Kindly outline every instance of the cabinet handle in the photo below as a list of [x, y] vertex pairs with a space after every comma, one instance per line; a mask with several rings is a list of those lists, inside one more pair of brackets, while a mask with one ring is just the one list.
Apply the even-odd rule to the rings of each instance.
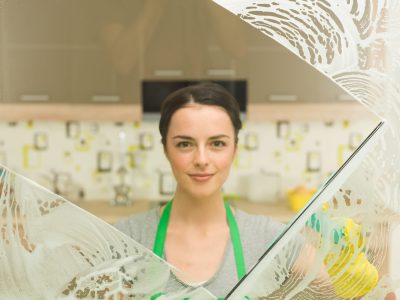
[[286, 94], [288, 95], [280, 94], [272, 94], [274, 95], [269, 95], [269, 100], [272, 101], [296, 101], [298, 100], [298, 96], [293, 94]]
[[31, 94], [27, 95], [21, 95], [20, 97], [20, 101], [27, 102], [45, 102], [50, 100], [50, 96], [48, 95], [38, 95]]
[[207, 75], [210, 76], [234, 76], [236, 75], [236, 71], [233, 69], [208, 69], [207, 71]]
[[154, 74], [157, 76], [163, 76], [167, 77], [172, 76], [170, 77], [177, 76], [183, 76], [183, 71], [178, 69], [177, 70], [169, 69], [158, 69], [154, 71]]
[[120, 96], [112, 95], [94, 95], [91, 100], [93, 101], [91, 102], [119, 102], [120, 100]]

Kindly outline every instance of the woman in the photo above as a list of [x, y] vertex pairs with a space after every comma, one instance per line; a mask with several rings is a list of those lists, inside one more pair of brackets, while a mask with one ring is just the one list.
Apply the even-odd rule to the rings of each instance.
[[229, 174], [230, 168], [237, 150], [238, 134], [241, 128], [240, 111], [236, 100], [221, 86], [211, 83], [203, 83], [186, 87], [173, 93], [163, 102], [159, 127], [165, 154], [171, 166], [177, 185], [173, 198], [167, 205], [143, 214], [132, 217], [117, 224], [117, 228], [129, 235], [134, 239], [150, 249], [189, 276], [176, 275], [178, 280], [170, 285], [189, 286], [202, 286], [218, 297], [224, 297], [240, 278], [250, 269], [265, 250], [267, 245], [283, 226], [263, 216], [251, 216], [224, 203], [223, 198], [222, 187]]

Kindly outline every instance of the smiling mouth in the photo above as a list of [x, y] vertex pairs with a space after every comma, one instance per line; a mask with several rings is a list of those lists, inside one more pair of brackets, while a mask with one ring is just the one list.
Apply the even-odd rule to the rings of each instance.
[[213, 175], [214, 174], [190, 174], [189, 176], [194, 180], [200, 182], [206, 181], [210, 179]]

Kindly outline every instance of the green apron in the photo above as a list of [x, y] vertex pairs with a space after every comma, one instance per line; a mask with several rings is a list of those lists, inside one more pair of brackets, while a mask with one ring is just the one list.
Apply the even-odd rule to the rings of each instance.
[[[239, 230], [234, 216], [228, 204], [224, 203], [226, 211], [228, 225], [229, 227], [231, 239], [233, 247], [235, 261], [238, 280], [242, 279], [246, 273], [245, 264], [244, 260], [242, 247]], [[167, 203], [164, 209], [159, 222], [156, 234], [153, 250], [154, 253], [161, 258], [163, 257], [164, 248], [172, 204], [172, 200]], [[164, 293], [157, 293], [150, 298], [152, 300], [156, 299]], [[189, 298], [185, 298], [182, 300], [186, 300]]]

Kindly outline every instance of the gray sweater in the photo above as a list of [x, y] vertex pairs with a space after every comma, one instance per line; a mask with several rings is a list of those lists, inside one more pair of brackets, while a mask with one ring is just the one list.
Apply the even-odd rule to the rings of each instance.
[[[274, 221], [268, 217], [257, 215], [250, 215], [239, 209], [236, 209], [235, 217], [237, 222], [243, 247], [243, 252], [246, 268], [246, 272], [250, 270], [264, 252], [269, 244], [280, 231], [283, 227], [283, 224]], [[152, 250], [159, 220], [159, 208], [155, 208], [145, 213], [134, 215], [115, 224], [115, 227], [146, 247]], [[224, 297], [234, 286], [238, 282], [232, 244], [228, 242], [223, 259], [219, 268], [212, 278], [201, 285], [217, 297]], [[168, 292], [189, 286], [175, 278], [175, 280], [171, 280], [168, 286]]]

